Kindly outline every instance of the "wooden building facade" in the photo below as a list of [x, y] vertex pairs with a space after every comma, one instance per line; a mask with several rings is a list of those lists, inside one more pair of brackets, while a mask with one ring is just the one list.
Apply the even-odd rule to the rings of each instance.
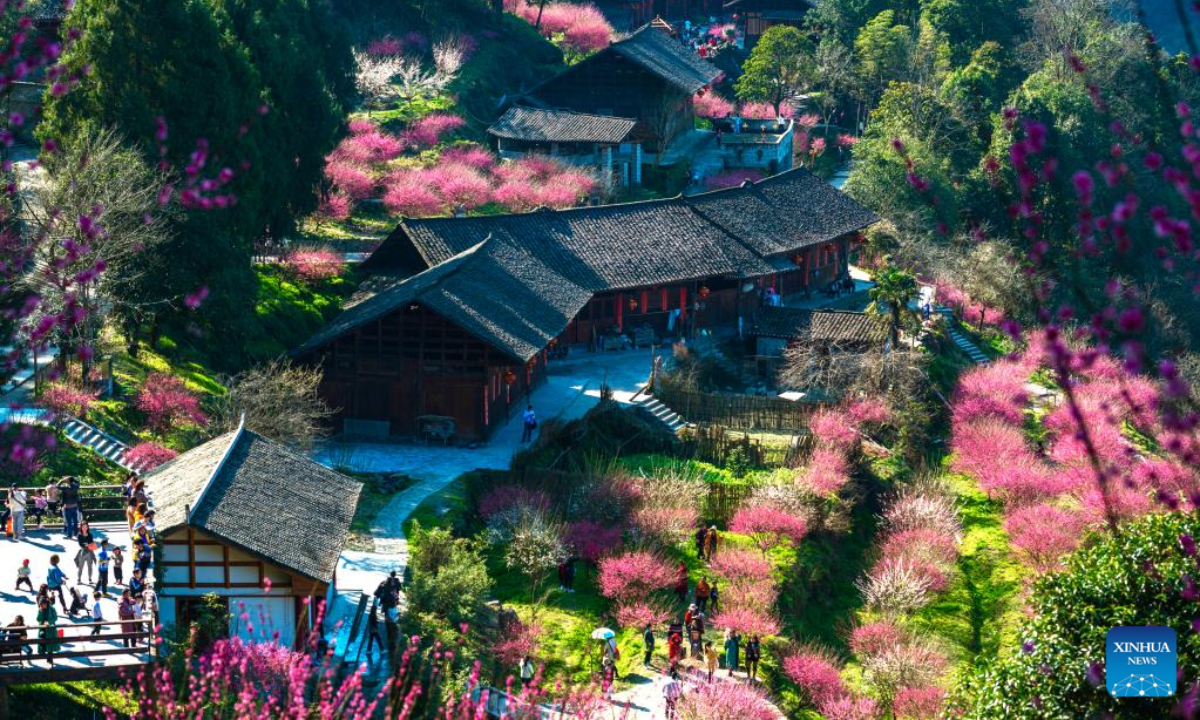
[[155, 569], [161, 624], [183, 626], [196, 619], [204, 595], [216, 595], [230, 616], [229, 635], [255, 641], [269, 640], [299, 649], [310, 632], [319, 631], [313, 611], [334, 592], [336, 564], [352, 521], [361, 484], [241, 427], [184, 453], [146, 476], [147, 487], [156, 513], [162, 557]]
[[813, 292], [847, 276], [847, 255], [851, 239], [876, 219], [873, 214], [807, 171], [798, 168], [760, 182], [688, 197], [587, 208], [480, 217], [404, 220], [361, 268], [376, 278], [369, 293], [292, 354], [298, 363], [323, 368], [322, 396], [339, 411], [340, 431], [352, 434], [365, 423], [378, 423], [378, 434], [412, 435], [423, 415], [454, 417], [458, 438], [483, 440], [521, 409], [529, 392], [545, 377], [551, 348], [561, 343], [596, 348], [599, 338], [633, 337], [646, 328], [659, 340], [695, 335], [696, 331], [748, 328], [769, 289], [784, 297]]

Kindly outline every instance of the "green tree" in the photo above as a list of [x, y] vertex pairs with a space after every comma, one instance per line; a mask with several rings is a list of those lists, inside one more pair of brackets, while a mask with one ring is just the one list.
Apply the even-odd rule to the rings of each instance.
[[910, 27], [896, 23], [894, 11], [885, 10], [866, 23], [859, 32], [854, 43], [855, 53], [860, 63], [859, 73], [865, 98], [872, 103], [882, 92], [888, 83], [904, 76], [909, 72], [913, 42]]
[[903, 310], [907, 308], [908, 303], [918, 296], [918, 287], [915, 277], [910, 273], [901, 269], [889, 266], [874, 275], [875, 286], [869, 290], [869, 295], [875, 305], [877, 311], [882, 312], [881, 305], [886, 304], [890, 318], [890, 335], [893, 348], [899, 347], [899, 331], [901, 324]]
[[783, 100], [806, 89], [813, 80], [814, 52], [811, 44], [800, 30], [786, 25], [776, 25], [769, 28], [760, 38], [743, 66], [743, 74], [735, 84], [736, 96], [744, 100], [771, 102], [777, 111]]
[[427, 530], [414, 523], [412, 536], [411, 579], [407, 588], [408, 611], [421, 623], [436, 631], [451, 631], [463, 623], [472, 623], [478, 620], [493, 584], [488, 574], [482, 546], [477, 542], [456, 538], [446, 529], [433, 528]]

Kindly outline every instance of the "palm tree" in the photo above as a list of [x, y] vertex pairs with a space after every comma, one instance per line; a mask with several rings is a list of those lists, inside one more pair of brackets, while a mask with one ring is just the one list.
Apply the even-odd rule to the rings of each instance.
[[890, 309], [890, 331], [892, 348], [898, 347], [902, 308], [906, 308], [909, 302], [917, 296], [919, 291], [916, 279], [912, 274], [899, 268], [889, 266], [877, 273], [874, 278], [876, 285], [869, 290], [870, 297], [875, 304], [876, 311], [882, 313], [881, 304], [887, 304]]

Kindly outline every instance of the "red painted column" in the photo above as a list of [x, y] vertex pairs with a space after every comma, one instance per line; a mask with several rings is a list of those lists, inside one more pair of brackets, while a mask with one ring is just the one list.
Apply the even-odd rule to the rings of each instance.
[[623, 332], [623, 296], [619, 292], [616, 296], [616, 321], [618, 332]]
[[664, 312], [668, 310], [668, 290], [665, 288], [661, 288], [661, 306]]
[[483, 389], [483, 415], [485, 428], [490, 427], [489, 410], [489, 387], [485, 385]]
[[680, 287], [680, 307], [681, 313], [679, 318], [681, 322], [687, 314], [687, 294], [686, 287]]

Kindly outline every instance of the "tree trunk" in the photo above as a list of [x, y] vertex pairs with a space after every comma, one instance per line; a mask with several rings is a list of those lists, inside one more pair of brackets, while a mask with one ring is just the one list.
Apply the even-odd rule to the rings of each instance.
[[900, 303], [897, 301], [892, 303], [892, 308], [891, 337], [894, 351], [899, 348], [899, 331], [901, 318], [900, 313]]
[[534, 25], [535, 29], [540, 31], [540, 24], [546, 0], [540, 0], [537, 17]]

